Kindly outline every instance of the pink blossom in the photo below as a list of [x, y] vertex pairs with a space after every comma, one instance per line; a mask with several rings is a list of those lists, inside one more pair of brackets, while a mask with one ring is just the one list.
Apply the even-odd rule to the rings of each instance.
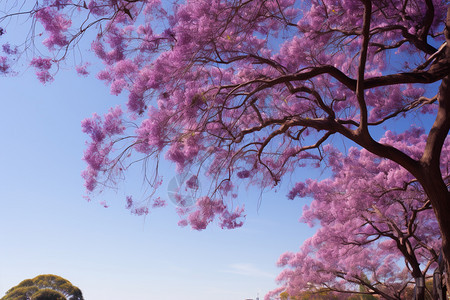
[[221, 220], [220, 224], [221, 228], [232, 229], [238, 228], [242, 226], [244, 223], [245, 216], [244, 214], [244, 210], [243, 206], [242, 208], [236, 207], [235, 211], [231, 212], [227, 210], [224, 210], [220, 216], [220, 220]]
[[133, 203], [133, 201], [132, 196], [127, 196], [126, 199], [127, 204], [126, 205], [126, 209], [130, 209], [132, 207]]
[[155, 208], [164, 207], [168, 204], [163, 199], [158, 198], [153, 201], [152, 208]]
[[139, 208], [134, 208], [132, 211], [132, 213], [138, 216], [148, 215], [149, 214], [149, 210], [148, 207], [137, 207]]
[[0, 57], [0, 73], [4, 73], [2, 74], [8, 73], [8, 72], [10, 68], [10, 67], [7, 57], [1, 56]]
[[49, 71], [52, 65], [52, 61], [53, 60], [44, 58], [36, 57], [31, 60], [30, 65], [36, 68], [36, 74], [39, 80], [43, 83], [45, 83], [53, 81], [53, 78]]
[[186, 182], [186, 186], [190, 189], [197, 189], [199, 188], [198, 177], [194, 175], [192, 175]]
[[184, 219], [182, 221], [181, 219], [178, 223], [178, 226], [182, 227], [186, 227], [188, 225], [188, 221]]
[[17, 47], [13, 47], [8, 43], [4, 44], [3, 43], [2, 48], [3, 52], [8, 55], [14, 55], [18, 54], [18, 49]]
[[123, 79], [115, 79], [117, 80], [113, 80], [111, 84], [111, 94], [115, 95], [119, 95], [127, 85], [127, 82]]
[[76, 71], [79, 75], [84, 76], [85, 76], [89, 75], [89, 73], [87, 69], [87, 68], [89, 65], [89, 63], [87, 63], [80, 65], [76, 66]]
[[67, 38], [64, 34], [68, 29], [71, 25], [71, 21], [64, 15], [60, 13], [55, 9], [48, 7], [39, 10], [36, 14], [36, 19], [41, 22], [45, 30], [51, 35], [43, 42], [51, 51], [57, 46], [61, 47], [66, 46], [68, 42]]
[[237, 177], [242, 179], [250, 177], [251, 174], [249, 170], [242, 170], [244, 171], [240, 171], [237, 173]]
[[107, 171], [111, 164], [112, 165], [117, 166], [108, 157], [113, 149], [114, 141], [112, 138], [116, 135], [122, 134], [125, 128], [122, 124], [122, 112], [119, 106], [110, 110], [103, 119], [95, 113], [92, 118], [83, 120], [82, 125], [82, 130], [90, 136], [92, 141], [89, 143], [87, 148], [84, 153], [83, 160], [85, 160], [88, 165], [87, 169], [83, 172], [83, 176], [87, 190], [91, 192], [96, 187], [99, 174]]

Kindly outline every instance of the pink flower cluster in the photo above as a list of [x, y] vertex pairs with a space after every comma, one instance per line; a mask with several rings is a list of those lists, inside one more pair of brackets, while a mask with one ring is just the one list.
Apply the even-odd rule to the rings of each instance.
[[41, 82], [45, 84], [45, 83], [53, 81], [53, 77], [50, 73], [49, 71], [52, 65], [52, 60], [47, 58], [35, 57], [37, 58], [33, 58], [29, 65], [33, 66], [36, 70], [36, 74], [38, 78]]
[[63, 14], [58, 11], [58, 10], [51, 7], [44, 7], [36, 12], [36, 18], [43, 26], [45, 30], [49, 35], [43, 42], [48, 49], [53, 50], [55, 49], [55, 46], [62, 47], [66, 46], [68, 44], [68, 40], [65, 34], [72, 24], [70, 19], [69, 19]]
[[8, 58], [4, 56], [0, 56], [0, 74], [4, 74], [8, 73], [10, 68]]
[[218, 216], [220, 221], [219, 224], [222, 228], [231, 229], [237, 228], [243, 226], [243, 220], [245, 217], [244, 212], [244, 208], [237, 207], [232, 213], [229, 210], [222, 200], [214, 200], [207, 197], [200, 197], [197, 201], [194, 211], [190, 211], [190, 209], [179, 209], [178, 211], [181, 216], [188, 214], [187, 219], [184, 219], [179, 222], [179, 226], [186, 226], [189, 224], [194, 230], [202, 230]]
[[114, 144], [113, 137], [121, 134], [124, 132], [125, 128], [122, 123], [122, 111], [119, 106], [111, 110], [102, 118], [95, 113], [91, 119], [85, 119], [82, 123], [82, 131], [91, 137], [91, 141], [84, 153], [83, 159], [85, 160], [88, 165], [87, 169], [81, 174], [85, 180], [85, 185], [88, 191], [92, 192], [97, 185], [97, 179], [100, 172], [106, 173], [116, 166], [114, 161], [108, 158]]

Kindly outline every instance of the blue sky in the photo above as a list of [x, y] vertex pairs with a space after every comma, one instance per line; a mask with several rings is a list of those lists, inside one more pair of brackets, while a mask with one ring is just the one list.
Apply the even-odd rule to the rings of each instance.
[[[266, 192], [258, 209], [257, 202], [259, 194], [256, 190], [242, 191], [239, 201], [246, 204], [247, 220], [243, 228], [228, 231], [213, 225], [205, 231], [199, 232], [177, 226], [178, 218], [172, 205], [153, 211], [147, 218], [132, 216], [124, 207], [124, 191], [109, 191], [97, 197], [90, 203], [83, 199], [84, 189], [80, 173], [86, 166], [81, 159], [87, 137], [81, 132], [80, 121], [96, 112], [103, 113], [109, 108], [124, 101], [123, 96], [111, 96], [107, 87], [92, 75], [86, 78], [77, 76], [73, 71], [61, 69], [52, 85], [42, 86], [35, 77], [32, 69], [20, 71], [16, 77], [0, 77], [2, 145], [0, 149], [0, 187], [0, 296], [23, 280], [42, 274], [56, 274], [69, 280], [81, 289], [88, 300], [142, 299], [233, 300], [261, 297], [276, 286], [274, 279], [280, 270], [275, 266], [279, 255], [288, 250], [296, 251], [302, 241], [314, 232], [298, 221], [304, 201], [290, 201], [286, 199], [286, 190], [283, 186], [278, 193]], [[138, 173], [126, 179], [140, 184], [142, 180]], [[163, 185], [160, 190], [161, 196], [166, 197], [168, 188]], [[106, 199], [110, 207], [106, 209], [97, 203]]]

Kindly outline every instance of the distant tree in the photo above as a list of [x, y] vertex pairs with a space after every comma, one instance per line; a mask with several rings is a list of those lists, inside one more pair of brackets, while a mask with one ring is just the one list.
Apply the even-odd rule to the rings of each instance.
[[19, 285], [7, 291], [6, 294], [1, 300], [29, 300], [33, 294], [34, 294], [40, 290], [35, 286], [31, 286], [23, 285], [19, 284]]
[[16, 286], [8, 290], [5, 295], [1, 300], [84, 300], [81, 291], [78, 287], [72, 285], [71, 282], [59, 276], [50, 274], [40, 275], [32, 279], [28, 279], [24, 280]]

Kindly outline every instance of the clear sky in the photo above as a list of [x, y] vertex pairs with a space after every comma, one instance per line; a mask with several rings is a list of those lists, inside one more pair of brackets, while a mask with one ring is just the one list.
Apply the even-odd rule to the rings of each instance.
[[[81, 131], [80, 121], [96, 112], [102, 114], [111, 106], [125, 102], [123, 96], [111, 96], [107, 87], [92, 75], [86, 78], [77, 76], [74, 71], [61, 70], [52, 84], [43, 86], [35, 77], [30, 68], [13, 77], [0, 77], [1, 104], [0, 191], [0, 298], [9, 289], [23, 280], [42, 274], [54, 274], [64, 277], [80, 288], [87, 300], [118, 300], [128, 299], [241, 300], [249, 298], [263, 297], [266, 292], [276, 287], [275, 278], [281, 270], [275, 266], [278, 258], [285, 250], [296, 251], [303, 240], [314, 232], [298, 220], [305, 201], [286, 199], [287, 190], [283, 186], [278, 193], [270, 192], [264, 195], [259, 209], [257, 203], [259, 195], [256, 191], [243, 189], [239, 201], [246, 203], [247, 219], [244, 227], [236, 230], [221, 230], [216, 224], [204, 231], [199, 232], [177, 226], [178, 219], [173, 204], [155, 211], [145, 218], [131, 215], [124, 207], [124, 191], [111, 192], [100, 195], [89, 203], [83, 198], [84, 188], [80, 173], [86, 166], [81, 159], [87, 137]], [[138, 173], [135, 178], [126, 178], [130, 182], [142, 182]], [[111, 207], [103, 208], [99, 202], [106, 199]], [[166, 197], [167, 187], [163, 185], [160, 190], [161, 196]]]

